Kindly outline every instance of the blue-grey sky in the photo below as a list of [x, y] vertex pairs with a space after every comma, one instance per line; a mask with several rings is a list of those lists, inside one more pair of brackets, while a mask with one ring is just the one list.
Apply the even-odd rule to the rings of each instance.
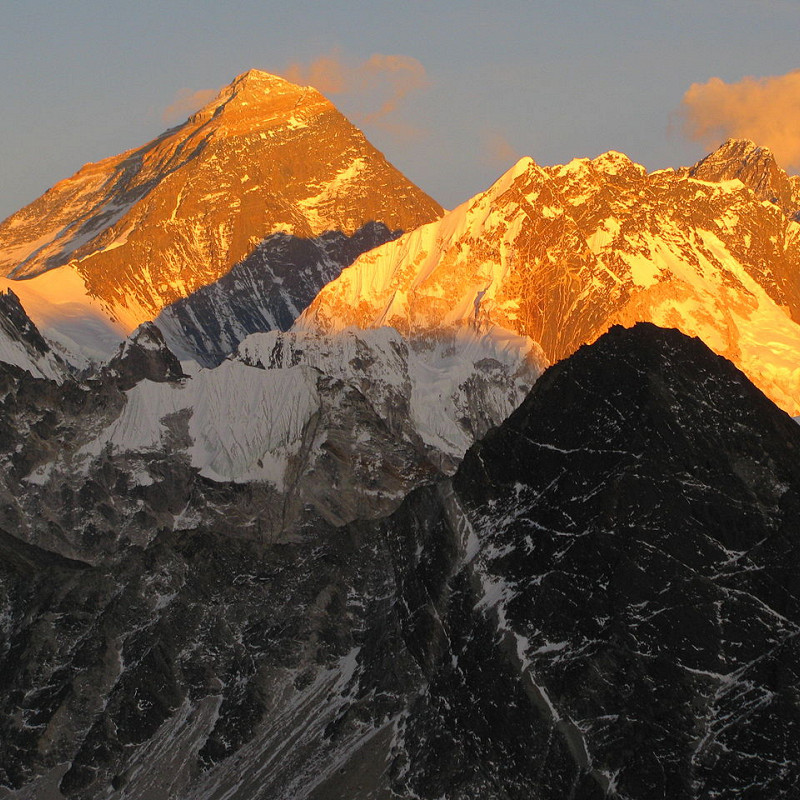
[[705, 152], [705, 144], [688, 140], [675, 113], [690, 85], [716, 76], [731, 84], [747, 76], [779, 76], [799, 69], [800, 0], [451, 0], [352, 0], [348, 2], [227, 0], [223, 3], [182, 0], [2, 0], [0, 14], [0, 219], [8, 215], [81, 166], [146, 142], [180, 119], [165, 119], [164, 110], [183, 94], [220, 87], [250, 67], [283, 74], [293, 62], [306, 64], [331, 53], [355, 70], [375, 53], [401, 55], [420, 63], [425, 72], [390, 115], [371, 122], [370, 114], [389, 95], [391, 83], [365, 97], [355, 92], [329, 96], [399, 168], [448, 208], [488, 186], [519, 155], [530, 155], [541, 164], [562, 163], [575, 156], [593, 156], [609, 149], [621, 150], [650, 169], [693, 162]]

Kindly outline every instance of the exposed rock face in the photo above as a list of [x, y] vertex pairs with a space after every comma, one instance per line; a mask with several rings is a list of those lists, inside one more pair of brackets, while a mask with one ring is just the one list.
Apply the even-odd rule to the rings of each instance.
[[267, 238], [248, 256], [217, 281], [164, 308], [155, 321], [165, 335], [171, 350], [185, 358], [191, 358], [208, 367], [217, 365], [251, 333], [288, 329], [299, 315], [311, 302], [323, 286], [335, 278], [362, 253], [399, 236], [401, 231], [391, 231], [384, 224], [369, 222], [351, 236], [337, 231], [324, 233], [317, 237], [307, 238], [278, 233]]
[[789, 216], [795, 215], [800, 209], [800, 200], [793, 181], [778, 165], [772, 153], [768, 148], [758, 146], [750, 140], [729, 139], [720, 147], [689, 170], [690, 176], [703, 180], [716, 182], [737, 179], [753, 190], [757, 197], [777, 205]]
[[[184, 512], [181, 526], [155, 524], [147, 541], [110, 550], [100, 559], [61, 555], [22, 541], [5, 519], [0, 540], [0, 674], [3, 680], [0, 777], [10, 796], [269, 799], [436, 798], [625, 798], [790, 797], [800, 789], [795, 764], [800, 741], [797, 574], [800, 563], [796, 521], [800, 512], [800, 428], [759, 393], [733, 366], [677, 332], [642, 326], [614, 331], [545, 373], [518, 411], [470, 451], [453, 479], [416, 490], [390, 518], [334, 528], [311, 515], [276, 540], [240, 522], [246, 510], [263, 514], [262, 497], [253, 485], [192, 481], [220, 517]], [[97, 493], [121, 462], [109, 458], [93, 485]], [[9, 367], [19, 387], [35, 379]]]
[[119, 352], [104, 366], [100, 379], [113, 380], [121, 390], [129, 390], [143, 380], [160, 383], [177, 381], [185, 377], [178, 359], [170, 349], [158, 327], [153, 323], [145, 322], [120, 347]]
[[369, 221], [382, 222], [392, 230], [409, 230], [440, 215], [440, 207], [399, 173], [321, 94], [309, 87], [300, 87], [263, 72], [251, 71], [236, 78], [217, 98], [186, 121], [145, 146], [85, 167], [0, 224], [0, 272], [19, 279], [71, 263], [85, 282], [88, 295], [102, 299], [110, 314], [130, 329], [155, 316], [164, 306], [219, 278], [253, 251], [259, 242], [279, 230], [301, 237], [315, 237], [332, 230], [351, 235]]
[[[311, 333], [261, 333], [247, 337], [236, 354], [214, 369], [183, 369], [154, 324], [145, 322], [101, 371], [82, 381], [63, 373], [62, 384], [29, 376], [43, 376], [36, 366], [54, 358], [47, 348], [36, 364], [23, 349], [22, 365], [2, 364], [3, 474], [0, 483], [0, 523], [24, 541], [44, 547], [70, 559], [104, 560], [123, 547], [147, 545], [158, 530], [234, 524], [241, 534], [273, 540], [290, 534], [310, 512], [336, 525], [391, 512], [413, 486], [452, 471], [473, 441], [502, 420], [520, 403], [544, 366], [529, 341], [495, 341], [488, 337], [434, 337], [407, 342], [394, 330], [352, 331], [328, 338]], [[241, 507], [216, 498], [215, 484], [251, 484], [250, 500]]]
[[323, 290], [297, 323], [302, 327], [329, 331], [349, 326], [393, 325], [406, 335], [448, 326], [509, 330], [539, 342], [549, 361], [559, 360], [600, 335], [616, 322], [650, 321], [701, 337], [711, 348], [735, 362], [767, 394], [790, 413], [800, 414], [800, 226], [775, 204], [761, 199], [784, 186], [786, 177], [766, 152], [731, 142], [694, 169], [703, 181], [671, 170], [649, 174], [622, 154], [610, 152], [593, 160], [579, 159], [560, 167], [541, 168], [529, 159], [523, 159], [491, 188], [440, 219], [364, 255]]
[[407, 789], [425, 797], [676, 797], [792, 796], [800, 786], [793, 755], [800, 741], [797, 662], [800, 607], [797, 597], [800, 428], [776, 409], [729, 364], [678, 333], [641, 325], [630, 331], [618, 328], [547, 372], [517, 412], [470, 451], [448, 489], [417, 491], [385, 526], [405, 558], [405, 636], [426, 668], [430, 687], [404, 725]]
[[17, 296], [10, 290], [0, 293], [0, 362], [17, 366], [27, 371], [35, 377], [48, 378], [58, 381], [62, 380], [70, 372], [66, 365], [51, 349], [22, 307]]

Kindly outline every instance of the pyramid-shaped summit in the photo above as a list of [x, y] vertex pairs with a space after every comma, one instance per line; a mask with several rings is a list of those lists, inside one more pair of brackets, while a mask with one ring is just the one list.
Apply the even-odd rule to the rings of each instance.
[[793, 215], [800, 211], [800, 178], [789, 176], [779, 166], [772, 151], [768, 148], [746, 139], [729, 139], [690, 169], [690, 174], [693, 178], [715, 182], [737, 179], [753, 190], [759, 198], [776, 204], [788, 214]]
[[313, 87], [297, 85], [279, 76], [255, 69], [251, 69], [235, 78], [230, 84], [222, 87], [216, 97], [188, 118], [190, 123], [207, 122], [216, 117], [215, 129], [224, 129], [229, 136], [235, 127], [240, 135], [246, 135], [254, 129], [269, 127], [269, 120], [279, 121], [295, 112], [298, 119], [308, 118], [314, 114], [335, 109], [331, 103]]
[[277, 230], [301, 237], [315, 237], [329, 229], [351, 234], [373, 220], [393, 230], [410, 230], [441, 215], [441, 207], [394, 168], [328, 100], [311, 87], [301, 87], [268, 73], [251, 70], [235, 78], [216, 98], [186, 121], [143, 146], [85, 167], [0, 224], [0, 273], [15, 278], [31, 277], [70, 263], [85, 282], [87, 292], [105, 305], [110, 315], [129, 329], [156, 315], [162, 307], [219, 278]]

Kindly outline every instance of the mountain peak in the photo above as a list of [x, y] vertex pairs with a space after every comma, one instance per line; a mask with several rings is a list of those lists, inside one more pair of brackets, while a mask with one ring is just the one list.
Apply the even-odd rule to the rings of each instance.
[[615, 150], [610, 150], [597, 156], [591, 160], [592, 165], [601, 172], [610, 175], [614, 175], [633, 172], [644, 176], [646, 171], [644, 167], [634, 162], [625, 154]]
[[705, 159], [705, 161], [741, 161], [746, 162], [754, 160], [775, 161], [772, 151], [766, 146], [759, 145], [752, 140], [744, 138], [729, 138]]
[[173, 382], [185, 377], [179, 361], [169, 348], [160, 329], [152, 322], [148, 321], [139, 326], [128, 339], [121, 344], [117, 353], [108, 363], [105, 368], [105, 374], [110, 375], [123, 391], [133, 388], [136, 384], [145, 379], [154, 382]]
[[[412, 229], [439, 216], [442, 208], [399, 173], [329, 101], [316, 90], [255, 69], [237, 76], [216, 98], [181, 125], [172, 128], [150, 143], [88, 166], [0, 225], [0, 274], [14, 278], [31, 277], [71, 263], [83, 285], [81, 295], [96, 298], [112, 320], [126, 332], [158, 314], [163, 307], [214, 281], [253, 252], [258, 243], [281, 231], [302, 239], [313, 239], [330, 230], [351, 236], [369, 222], [383, 223], [389, 231]], [[49, 279], [38, 284], [55, 286]]]
[[534, 169], [538, 166], [532, 157], [528, 156], [523, 156], [507, 171], [506, 175], [515, 177], [527, 171], [533, 167]]
[[792, 184], [788, 177], [778, 164], [771, 150], [748, 139], [729, 138], [713, 152], [700, 161], [689, 170], [690, 176], [702, 180], [716, 182], [726, 180], [738, 179], [749, 188], [761, 199], [774, 203], [790, 215], [797, 211]]
[[286, 113], [296, 106], [330, 106], [329, 102], [318, 92], [311, 87], [302, 87], [276, 75], [255, 69], [251, 69], [237, 76], [219, 91], [215, 98], [189, 118], [190, 123], [205, 122], [224, 112], [227, 120], [242, 115], [251, 123], [258, 117]]
[[246, 71], [238, 75], [232, 82], [233, 85], [246, 83], [257, 84], [290, 83], [287, 80], [277, 75], [253, 68]]
[[301, 87], [279, 76], [255, 69], [251, 69], [239, 75], [226, 87], [222, 91], [230, 90], [234, 96], [240, 96], [244, 93], [255, 96], [265, 96], [274, 91], [296, 93], [306, 92], [309, 87]]
[[537, 163], [529, 156], [523, 156], [510, 168], [497, 179], [489, 188], [486, 193], [489, 197], [495, 197], [506, 191], [521, 176], [535, 172], [540, 169]]

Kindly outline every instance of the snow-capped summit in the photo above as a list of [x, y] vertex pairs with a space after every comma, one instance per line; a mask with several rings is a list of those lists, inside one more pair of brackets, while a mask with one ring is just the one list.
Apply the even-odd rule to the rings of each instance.
[[313, 88], [297, 86], [279, 77], [253, 70], [238, 77], [199, 112], [142, 147], [88, 165], [0, 224], [0, 273], [18, 279], [39, 275], [39, 294], [46, 293], [52, 270], [71, 270], [83, 281], [86, 296], [105, 309], [106, 318], [127, 333], [144, 321], [153, 318], [164, 306], [219, 278], [252, 252], [263, 239], [277, 232], [309, 238], [334, 230], [350, 235], [370, 222], [382, 222], [390, 230], [410, 230], [441, 215], [441, 208], [393, 167], [329, 101]]
[[264, 127], [267, 119], [292, 118], [294, 109], [300, 113], [293, 125], [298, 126], [301, 118], [305, 118], [313, 106], [325, 107], [332, 105], [313, 87], [296, 85], [279, 76], [252, 69], [235, 78], [231, 83], [221, 89], [215, 98], [189, 117], [190, 123], [205, 123], [215, 119], [214, 135], [230, 135], [235, 130], [244, 135]]

